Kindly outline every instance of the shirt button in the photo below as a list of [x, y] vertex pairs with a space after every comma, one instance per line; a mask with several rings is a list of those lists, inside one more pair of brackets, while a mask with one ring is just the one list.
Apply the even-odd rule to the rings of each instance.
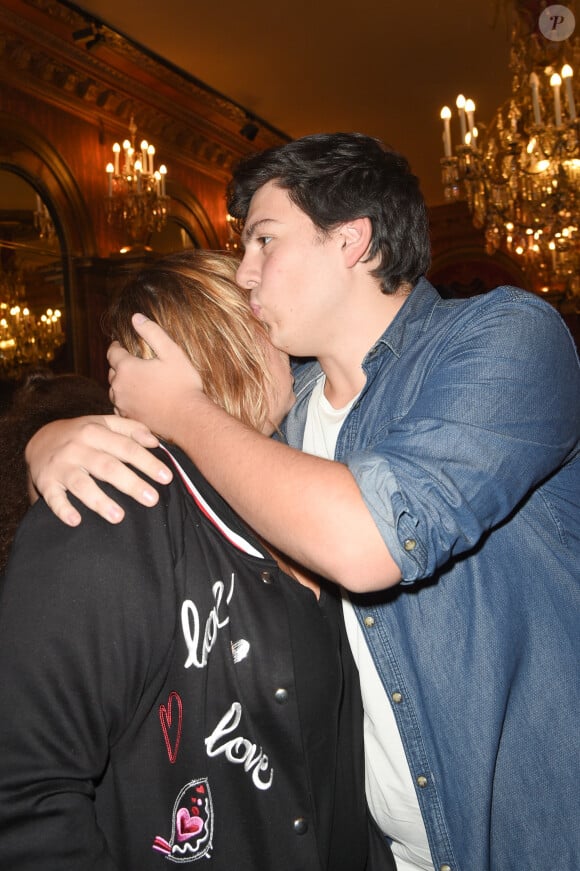
[[268, 571], [262, 571], [260, 576], [262, 581], [266, 584], [271, 584], [272, 582], [272, 577], [270, 572]]
[[392, 697], [393, 702], [399, 704], [402, 700], [402, 696], [401, 692], [397, 691], [393, 692], [391, 697]]
[[364, 625], [368, 628], [372, 628], [370, 627], [374, 626], [375, 621], [373, 617], [372, 616], [368, 616], [364, 618]]
[[308, 829], [308, 824], [307, 820], [302, 817], [299, 817], [293, 821], [293, 828], [296, 834], [301, 835], [305, 834]]
[[417, 777], [417, 783], [420, 788], [424, 788], [427, 786], [428, 782], [427, 778], [425, 776], [421, 775]]
[[404, 549], [408, 552], [412, 551], [415, 549], [416, 545], [416, 540], [414, 539], [406, 539], [404, 542]]
[[283, 688], [278, 688], [275, 692], [274, 696], [277, 703], [282, 704], [286, 703], [288, 699], [288, 691]]

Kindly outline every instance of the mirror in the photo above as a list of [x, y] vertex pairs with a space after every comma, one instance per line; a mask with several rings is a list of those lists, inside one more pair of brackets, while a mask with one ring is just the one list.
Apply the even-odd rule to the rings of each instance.
[[14, 171], [0, 169], [0, 378], [4, 380], [17, 380], [27, 367], [48, 365], [55, 369], [63, 355], [65, 340], [65, 294], [62, 250], [57, 230], [48, 206], [30, 183]]

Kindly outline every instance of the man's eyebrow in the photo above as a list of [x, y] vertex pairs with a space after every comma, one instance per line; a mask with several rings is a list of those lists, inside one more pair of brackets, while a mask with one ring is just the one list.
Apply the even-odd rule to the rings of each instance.
[[255, 236], [257, 232], [263, 225], [274, 222], [274, 219], [268, 218], [261, 218], [249, 225], [245, 225], [242, 231], [241, 240], [243, 244], [247, 244]]

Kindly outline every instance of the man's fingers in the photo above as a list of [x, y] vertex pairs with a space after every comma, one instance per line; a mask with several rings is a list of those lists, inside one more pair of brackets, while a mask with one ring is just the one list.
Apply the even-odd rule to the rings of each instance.
[[144, 340], [158, 358], [164, 359], [171, 353], [174, 343], [163, 329], [156, 322], [149, 319], [141, 313], [133, 314], [132, 321], [133, 326], [137, 332]]
[[[124, 511], [113, 498], [106, 494], [100, 486], [100, 482], [114, 482], [115, 488], [146, 507], [151, 507], [158, 502], [159, 495], [156, 489], [121, 462], [112, 457], [100, 462], [92, 462], [93, 473], [91, 475], [86, 468], [76, 467], [67, 474], [67, 490], [91, 510], [111, 523], [118, 523], [124, 518]], [[59, 484], [42, 485], [42, 476], [39, 476], [38, 486], [51, 510], [64, 522], [71, 526], [76, 526], [81, 520], [80, 514], [69, 501], [66, 490]]]
[[[75, 481], [70, 483], [69, 492], [75, 495], [85, 505], [94, 512], [98, 514], [109, 523], [120, 523], [124, 516], [124, 511], [116, 502], [105, 494], [99, 486], [87, 473], [76, 475]], [[56, 485], [48, 488], [44, 497], [47, 504], [56, 515], [69, 526], [77, 526], [81, 521], [81, 516], [71, 503], [64, 489]]]
[[146, 425], [132, 419], [120, 417], [118, 414], [105, 416], [105, 422], [107, 427], [112, 431], [128, 437], [138, 444], [146, 448], [158, 447], [159, 441]]
[[[121, 491], [133, 496], [135, 491], [134, 481], [138, 476], [124, 464], [130, 464], [137, 472], [163, 484], [169, 483], [172, 478], [171, 470], [135, 438], [142, 436], [146, 441], [148, 431], [146, 427], [114, 415], [109, 415], [105, 429], [97, 422], [87, 421], [81, 432], [82, 442], [75, 444], [75, 452], [68, 457], [68, 463], [76, 468], [75, 474], [87, 472], [95, 478], [112, 484]], [[154, 504], [156, 498], [152, 500], [150, 496], [141, 496], [138, 501], [148, 504]], [[71, 491], [74, 484], [74, 479], [66, 482]], [[157, 492], [149, 485], [145, 485], [150, 492]], [[156, 438], [153, 444], [159, 444]]]
[[151, 480], [166, 485], [172, 478], [172, 471], [138, 440], [152, 446], [159, 443], [146, 427], [134, 421], [108, 415], [53, 422], [34, 435], [27, 447], [27, 458], [30, 464], [31, 479], [36, 489], [59, 518], [69, 525], [76, 526], [82, 519], [67, 497], [67, 491], [109, 522], [116, 523], [123, 519], [124, 511], [101, 487], [99, 482], [105, 482], [145, 506], [152, 506], [158, 502], [159, 495]]
[[78, 526], [82, 519], [80, 513], [75, 509], [67, 498], [66, 491], [59, 487], [54, 487], [48, 494], [44, 496], [44, 500], [55, 515], [64, 523], [72, 527]]

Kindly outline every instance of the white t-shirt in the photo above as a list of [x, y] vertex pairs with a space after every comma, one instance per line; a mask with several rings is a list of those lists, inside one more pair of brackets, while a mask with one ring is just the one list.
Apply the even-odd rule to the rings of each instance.
[[[398, 871], [434, 871], [428, 844], [427, 836], [416, 796], [414, 785], [394, 715], [348, 595], [343, 592], [343, 606], [347, 633], [360, 678], [364, 709], [365, 765], [366, 794], [370, 811], [381, 830], [392, 839], [392, 848]], [[310, 397], [302, 448], [305, 452], [333, 460], [340, 429], [357, 396], [341, 409], [333, 408], [324, 395], [325, 377], [319, 380]]]

